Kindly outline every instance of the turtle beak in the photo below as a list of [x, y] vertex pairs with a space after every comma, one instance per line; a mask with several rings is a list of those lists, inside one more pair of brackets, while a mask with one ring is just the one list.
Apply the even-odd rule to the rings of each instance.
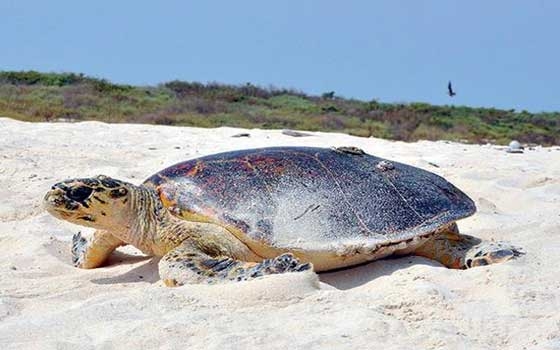
[[50, 191], [48, 191], [44, 198], [44, 202], [47, 210], [61, 211], [73, 211], [82, 206], [88, 207], [86, 200], [90, 197], [93, 192], [93, 188], [83, 185], [79, 185], [69, 186], [64, 182], [53, 185]]

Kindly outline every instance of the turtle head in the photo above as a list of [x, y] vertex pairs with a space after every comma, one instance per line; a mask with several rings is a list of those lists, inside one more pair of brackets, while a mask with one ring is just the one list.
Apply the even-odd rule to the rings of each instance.
[[80, 225], [103, 229], [117, 228], [122, 225], [127, 226], [130, 221], [131, 213], [130, 196], [138, 187], [129, 183], [101, 175], [90, 178], [71, 179], [54, 184], [44, 197], [44, 206], [49, 213], [58, 218]]

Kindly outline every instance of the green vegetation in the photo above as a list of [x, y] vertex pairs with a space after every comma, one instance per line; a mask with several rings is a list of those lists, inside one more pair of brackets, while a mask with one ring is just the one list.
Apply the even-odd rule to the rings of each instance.
[[289, 89], [263, 88], [250, 84], [236, 86], [214, 83], [204, 84], [193, 82], [173, 81], [154, 87], [143, 87], [115, 84], [105, 80], [72, 73], [43, 73], [28, 71], [24, 72], [0, 72], [0, 115], [27, 121], [73, 121], [94, 120], [117, 123], [145, 123], [204, 127], [231, 126], [250, 128], [285, 128], [318, 131], [337, 131], [365, 137], [370, 136], [409, 141], [423, 139], [436, 140], [440, 139], [476, 142], [508, 143], [512, 138], [524, 142], [547, 145], [560, 144], [560, 113], [534, 113], [488, 108], [474, 108], [462, 106], [436, 106], [424, 103], [394, 104], [339, 98], [331, 91], [318, 96], [309, 96], [301, 92]]

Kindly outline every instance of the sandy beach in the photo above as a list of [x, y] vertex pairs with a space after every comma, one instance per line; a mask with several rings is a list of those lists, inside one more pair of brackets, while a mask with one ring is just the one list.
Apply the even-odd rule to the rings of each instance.
[[[308, 349], [560, 349], [560, 151], [560, 147], [534, 147], [521, 154], [506, 154], [504, 147], [493, 145], [469, 145], [444, 141], [408, 143], [317, 132], [307, 137], [285, 136], [280, 130], [212, 129], [89, 122], [77, 123], [26, 123], [0, 117], [0, 348], [7, 349]], [[73, 233], [91, 234], [92, 230], [57, 220], [44, 211], [40, 201], [53, 183], [69, 178], [104, 174], [138, 184], [150, 175], [167, 166], [190, 158], [236, 149], [289, 145], [326, 147], [356, 146], [371, 154], [420, 167], [443, 176], [475, 200], [479, 212], [457, 223], [461, 232], [482, 238], [508, 241], [523, 248], [526, 254], [515, 261], [467, 270], [450, 270], [433, 261], [415, 256], [383, 260], [340, 271], [320, 274], [303, 273], [269, 276], [252, 281], [220, 285], [190, 285], [169, 289], [158, 279], [157, 259], [146, 257], [132, 247], [120, 248], [106, 267], [90, 270], [76, 269], [71, 264], [70, 243]], [[230, 137], [240, 133], [250, 133], [250, 137]]]

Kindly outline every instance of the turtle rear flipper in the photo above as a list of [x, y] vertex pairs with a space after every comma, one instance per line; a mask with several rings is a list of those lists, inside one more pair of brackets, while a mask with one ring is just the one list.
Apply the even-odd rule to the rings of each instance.
[[467, 235], [460, 234], [457, 229], [456, 225], [452, 225], [439, 231], [429, 240], [413, 252], [417, 255], [429, 258], [437, 261], [450, 268], [463, 269], [503, 262], [516, 258], [524, 254], [521, 249], [506, 242], [499, 242], [487, 241]]
[[465, 262], [465, 267], [468, 268], [479, 266], [483, 266], [491, 264], [505, 262], [525, 254], [521, 249], [506, 242], [502, 242], [482, 241], [481, 243], [473, 247], [466, 253]]
[[172, 250], [161, 258], [159, 265], [159, 272], [161, 278], [167, 286], [178, 286], [186, 284], [201, 283], [220, 283], [249, 280], [266, 275], [283, 273], [288, 272], [298, 272], [312, 269], [312, 264], [308, 263], [303, 264], [290, 253], [283, 254], [273, 259], [266, 259], [259, 263], [242, 261], [226, 256], [219, 256], [213, 257], [200, 250], [187, 242]]

